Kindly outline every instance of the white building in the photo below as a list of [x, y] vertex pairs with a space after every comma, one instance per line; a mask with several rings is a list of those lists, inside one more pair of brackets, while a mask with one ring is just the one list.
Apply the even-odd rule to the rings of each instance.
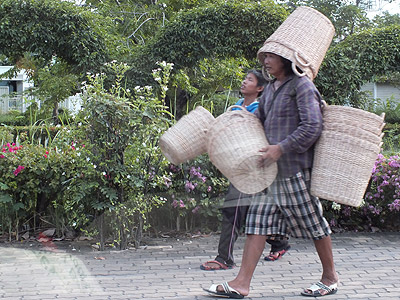
[[24, 71], [19, 71], [15, 78], [6, 78], [1, 75], [13, 68], [12, 66], [0, 66], [0, 113], [6, 113], [12, 110], [16, 110], [24, 112], [29, 104], [23, 98], [23, 92], [32, 87], [33, 87], [33, 82], [29, 80], [27, 76]]
[[375, 100], [379, 99], [384, 101], [388, 99], [392, 99], [400, 102], [400, 85], [394, 85], [390, 83], [369, 83], [367, 84], [366, 84], [361, 87], [361, 91], [366, 91], [370, 92], [371, 96], [371, 98]]
[[[12, 78], [6, 78], [1, 75], [13, 68], [12, 66], [0, 66], [0, 114], [5, 114], [12, 110], [16, 110], [24, 113], [31, 103], [32, 99], [27, 99], [23, 92], [33, 87], [34, 85], [32, 81], [28, 77], [24, 71], [19, 71], [16, 77]], [[81, 108], [81, 99], [78, 94], [70, 97], [61, 103], [60, 104], [60, 108], [65, 108], [69, 110], [73, 114], [78, 112]], [[38, 99], [37, 101], [40, 108], [40, 102]]]

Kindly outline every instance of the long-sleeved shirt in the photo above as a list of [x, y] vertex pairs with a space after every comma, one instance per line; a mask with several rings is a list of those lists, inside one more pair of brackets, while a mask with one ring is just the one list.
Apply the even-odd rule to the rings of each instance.
[[[313, 160], [313, 146], [321, 134], [323, 123], [320, 105], [321, 101], [321, 97], [315, 86], [308, 77], [297, 77], [296, 88], [291, 83], [295, 75], [288, 77], [282, 85], [275, 91], [273, 86], [273, 82], [267, 85], [264, 92], [259, 101], [259, 108], [255, 113], [259, 118], [263, 124], [266, 136], [270, 145], [279, 145], [283, 153], [278, 162], [278, 175], [284, 177], [289, 177], [294, 175], [298, 172], [303, 169], [311, 168]], [[295, 96], [292, 95], [295, 89]]]

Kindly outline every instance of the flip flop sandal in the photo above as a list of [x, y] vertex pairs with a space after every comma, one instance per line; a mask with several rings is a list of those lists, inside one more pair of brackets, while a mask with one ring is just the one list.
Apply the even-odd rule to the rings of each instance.
[[289, 244], [286, 248], [280, 251], [274, 252], [270, 252], [270, 254], [264, 258], [264, 260], [269, 261], [274, 261], [280, 259], [284, 254], [290, 250], [291, 246]]
[[[244, 298], [244, 295], [241, 294], [236, 290], [229, 286], [230, 285], [226, 282], [225, 282], [221, 284], [215, 284], [211, 285], [209, 289], [204, 289], [203, 287], [203, 290], [216, 296], [221, 297], [227, 298], [242, 299]], [[218, 291], [217, 288], [218, 286], [222, 286], [224, 291]]]
[[[326, 285], [321, 282], [317, 282], [306, 289], [302, 292], [301, 291], [301, 295], [311, 297], [318, 297], [330, 295], [335, 294], [338, 290], [338, 283], [335, 283], [329, 286]], [[324, 290], [328, 293], [322, 294], [321, 294], [320, 290]], [[312, 293], [310, 293], [306, 291], [310, 291]]]
[[[222, 270], [232, 269], [234, 267], [232, 266], [228, 266], [218, 261], [214, 260], [212, 261], [208, 261], [202, 264], [200, 267], [201, 270], [209, 271]], [[210, 266], [206, 264], [213, 263], [218, 265], [216, 266]]]

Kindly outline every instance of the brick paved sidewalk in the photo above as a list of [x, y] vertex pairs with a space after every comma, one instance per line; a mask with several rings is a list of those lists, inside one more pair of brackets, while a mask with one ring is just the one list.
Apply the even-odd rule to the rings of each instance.
[[[5, 299], [147, 299], [175, 299], [192, 300], [197, 299], [208, 300], [215, 299], [203, 291], [202, 287], [208, 288], [210, 284], [231, 280], [238, 273], [238, 268], [221, 271], [203, 271], [198, 268], [202, 262], [214, 258], [219, 236], [214, 236], [180, 240], [172, 239], [152, 239], [146, 248], [135, 250], [94, 252], [88, 248], [79, 249], [77, 245], [66, 247], [58, 247], [55, 252], [41, 248], [24, 246], [0, 244], [0, 298]], [[329, 299], [400, 299], [400, 233], [348, 233], [333, 235], [334, 256], [341, 283], [337, 294], [325, 297]], [[291, 239], [292, 248], [281, 260], [274, 262], [260, 261], [253, 278], [251, 294], [245, 299], [309, 299], [299, 295], [300, 291], [319, 278], [321, 272], [317, 255], [311, 241]], [[236, 261], [240, 264], [245, 237], [240, 237], [235, 251]]]

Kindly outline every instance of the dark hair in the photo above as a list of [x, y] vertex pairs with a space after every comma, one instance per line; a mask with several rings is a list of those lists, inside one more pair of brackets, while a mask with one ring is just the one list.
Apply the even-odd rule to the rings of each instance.
[[[257, 87], [263, 86], [264, 87], [266, 86], [267, 82], [263, 75], [261, 71], [253, 69], [247, 71], [247, 74], [252, 74], [256, 77], [257, 81]], [[263, 91], [261, 91], [260, 93], [259, 91], [258, 97], [260, 97]]]
[[257, 86], [265, 86], [267, 83], [266, 79], [264, 77], [261, 72], [261, 71], [253, 69], [247, 71], [247, 74], [252, 74], [256, 77], [257, 81]]
[[289, 60], [281, 56], [280, 57], [280, 58], [283, 64], [284, 71], [286, 76], [293, 74], [294, 74], [292, 67], [292, 62]]

